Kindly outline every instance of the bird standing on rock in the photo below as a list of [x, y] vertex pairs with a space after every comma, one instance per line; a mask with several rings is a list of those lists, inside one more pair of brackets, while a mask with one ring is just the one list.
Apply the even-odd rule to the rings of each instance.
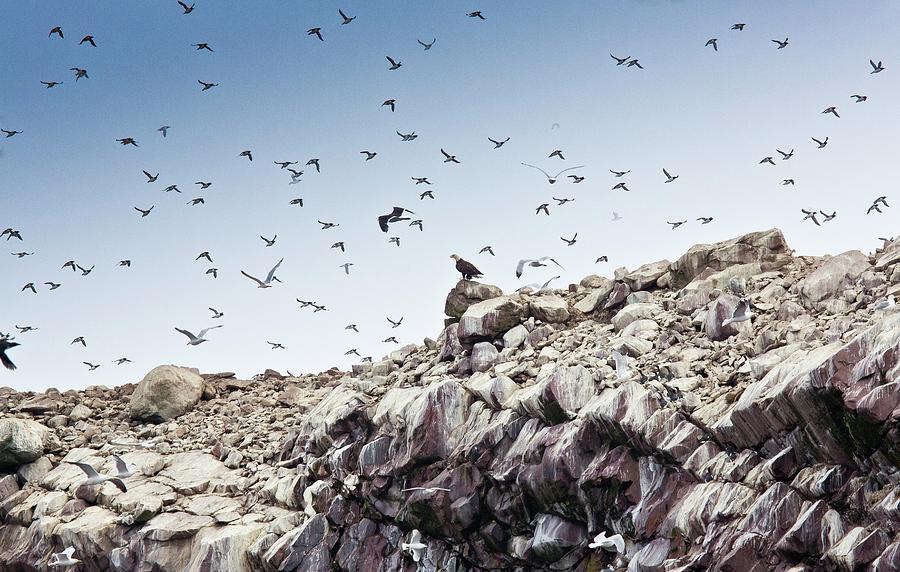
[[456, 254], [452, 254], [450, 258], [456, 260], [455, 269], [461, 273], [464, 280], [469, 280], [482, 277], [483, 275], [474, 265], [466, 261]]

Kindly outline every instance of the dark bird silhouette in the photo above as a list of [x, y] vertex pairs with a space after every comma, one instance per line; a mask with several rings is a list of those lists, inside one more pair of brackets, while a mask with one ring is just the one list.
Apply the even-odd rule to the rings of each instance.
[[859, 103], [867, 101], [867, 96], [863, 95], [851, 95], [851, 97], [855, 99], [855, 103]]
[[242, 151], [239, 155], [239, 157], [243, 156], [248, 158], [248, 160], [252, 162], [253, 161], [252, 152], [249, 150], [244, 150], [246, 151]]
[[549, 205], [548, 203], [544, 203], [539, 205], [536, 209], [536, 210], [535, 214], [539, 214], [542, 210], [548, 217], [550, 213], [548, 209]]
[[731, 28], [731, 30], [734, 30], [741, 31], [744, 29], [745, 25], [744, 23], [735, 23]]
[[577, 231], [570, 240], [563, 237], [560, 237], [561, 240], [565, 242], [568, 246], [573, 246], [577, 241]]
[[63, 284], [51, 282], [46, 282], [43, 284], [50, 286], [50, 291], [52, 291], [60, 287]]
[[58, 35], [61, 39], [65, 37], [64, 36], [60, 26], [56, 26], [49, 31], [48, 37], [52, 36], [54, 33]]
[[62, 84], [65, 82], [58, 82], [52, 81], [48, 82], [44, 81], [40, 81], [40, 83], [45, 85], [47, 89], [49, 89]]
[[15, 370], [16, 366], [15, 365], [6, 354], [7, 350], [20, 345], [19, 343], [10, 341], [8, 338], [0, 338], [0, 363], [9, 370]]
[[620, 66], [627, 63], [630, 59], [630, 56], [625, 56], [627, 57], [621, 58], [617, 57], [611, 54], [609, 54], [611, 58], [615, 60], [617, 63], [615, 65]]
[[620, 171], [610, 170], [609, 169], [610, 173], [614, 174], [617, 178], [620, 178], [625, 175], [631, 172], [629, 171], [631, 170], [625, 171]]
[[356, 17], [348, 17], [340, 8], [338, 11], [342, 19], [343, 20], [341, 24], [344, 25], [351, 23]]
[[713, 221], [713, 217], [700, 217], [695, 220], [702, 222], [700, 223], [706, 225], [712, 221]]
[[206, 51], [214, 52], [214, 50], [210, 47], [208, 43], [206, 43], [200, 42], [202, 43], [192, 44], [193, 47], [196, 47], [197, 51], [202, 50], [208, 50]]
[[311, 36], [314, 35], [321, 41], [325, 41], [324, 40], [321, 34], [321, 28], [319, 27], [315, 27], [308, 30], [307, 31], [307, 35]]
[[195, 198], [190, 201], [187, 204], [191, 206], [195, 206], [203, 204], [205, 204], [205, 199], [203, 198]]
[[455, 260], [455, 269], [461, 273], [464, 280], [469, 280], [482, 277], [483, 275], [476, 267], [456, 254], [452, 254], [450, 258]]
[[198, 82], [202, 87], [201, 91], [206, 91], [211, 89], [211, 88], [219, 86], [219, 84], [217, 83], [212, 83], [204, 82], [200, 80], [198, 80]]
[[402, 65], [401, 61], [396, 61], [389, 56], [386, 56], [387, 61], [388, 60], [391, 65], [390, 70], [395, 70], [401, 67]]
[[391, 111], [394, 112], [395, 110], [395, 106], [396, 100], [394, 99], [388, 99], [383, 102], [381, 106], [389, 106]]
[[788, 44], [788, 38], [784, 38], [786, 39], [784, 41], [776, 40], [771, 40], [772, 42], [777, 44], [777, 49], [781, 49], [785, 48]]
[[423, 47], [425, 51], [430, 50], [436, 41], [436, 38], [432, 40], [432, 42], [427, 44], [421, 41], [422, 40], [417, 40], [418, 43], [423, 46]]
[[802, 213], [805, 215], [803, 220], [811, 219], [817, 226], [821, 226], [819, 222], [816, 217], [816, 211], [810, 211], [805, 209], [801, 209]]
[[565, 160], [565, 156], [564, 158], [562, 151], [559, 149], [555, 149], [548, 157], [548, 158], [557, 157], [561, 159], [561, 160]]
[[672, 225], [672, 230], [673, 230], [686, 223], [688, 221], [684, 220], [686, 221], [681, 221], [671, 222], [667, 221], [667, 225], [668, 224]]
[[409, 217], [403, 217], [403, 213], [415, 214], [414, 212], [402, 207], [395, 206], [391, 212], [387, 214], [379, 216], [377, 219], [379, 227], [383, 232], [387, 233], [389, 230], [389, 224], [405, 220], [410, 220]]
[[717, 38], [711, 38], [713, 39], [709, 39], [706, 43], [705, 46], [712, 46], [714, 49], [714, 51], [717, 51]]
[[871, 74], [879, 73], [885, 69], [882, 64], [882, 61], [880, 61], [876, 64], [873, 60], [870, 59], [870, 64], [873, 69], [870, 73]]
[[840, 118], [840, 115], [836, 112], [836, 107], [832, 106], [827, 108], [820, 113], [825, 114], [831, 113], [836, 117]]
[[774, 166], [775, 164], [772, 156], [767, 156], [760, 161], [759, 164], [768, 163]]
[[368, 161], [374, 158], [377, 154], [377, 152], [364, 151], [360, 151], [360, 154], [362, 154], [366, 155], [365, 161]]
[[199, 254], [195, 259], [195, 261], [200, 260], [200, 258], [205, 258], [211, 263], [213, 263], [209, 252], [208, 251], [204, 251]]
[[552, 176], [548, 173], [539, 167], [524, 163], [520, 163], [525, 166], [539, 170], [547, 177], [549, 184], [555, 184], [559, 176], [564, 173], [576, 169], [583, 168], [583, 166], [577, 166], [564, 169]]
[[148, 172], [144, 170], [145, 171], [142, 171], [148, 179], [147, 183], [152, 183], [157, 181], [159, 174], [158, 172], [156, 175], [152, 175]]
[[161, 133], [164, 138], [166, 138], [168, 130], [171, 129], [171, 126], [165, 125], [157, 129], [157, 131]]
[[814, 137], [811, 137], [813, 141], [818, 144], [818, 148], [820, 149], [824, 148], [827, 144], [829, 138], [827, 137], [823, 140], [819, 140]]
[[664, 168], [662, 170], [667, 179], [664, 183], [670, 183], [676, 180], [679, 176], [680, 175], [672, 175]]
[[493, 251], [492, 246], [489, 245], [484, 247], [479, 251], [479, 254], [487, 252], [488, 253], [492, 256], [496, 256], [495, 255]]
[[79, 42], [79, 46], [85, 43], [90, 43], [93, 47], [97, 47], [93, 36], [91, 35], [87, 35]]
[[436, 198], [433, 195], [433, 191], [429, 190], [426, 191], [420, 194], [420, 200], [424, 200], [426, 196], [432, 199]]
[[22, 287], [21, 291], [26, 291], [24, 290], [30, 289], [33, 293], [37, 294], [34, 284], [35, 283], [29, 282]]
[[442, 154], [443, 154], [445, 158], [443, 162], [446, 163], [451, 162], [455, 163], [460, 164], [460, 162], [456, 157], [455, 155], [452, 155], [448, 153], [443, 149], [441, 148], [440, 150]]
[[151, 212], [155, 206], [155, 204], [148, 209], [141, 209], [138, 207], [134, 207], [135, 210], [141, 213], [141, 218], [144, 218], [148, 216]]
[[126, 137], [124, 138], [115, 140], [118, 142], [122, 145], [124, 146], [131, 145], [137, 147], [140, 145], [136, 142], [136, 140], [130, 137]]
[[178, 4], [182, 7], [184, 11], [184, 15], [190, 14], [194, 9], [194, 3], [189, 6], [180, 0], [178, 0]]
[[489, 141], [494, 144], [494, 149], [498, 149], [502, 147], [505, 143], [507, 143], [510, 139], [508, 136], [505, 140], [501, 141], [495, 140], [491, 138], [488, 138]]
[[467, 13], [467, 16], [471, 18], [478, 18], [482, 20], [486, 20], [481, 11], [472, 11], [474, 12]]
[[828, 222], [832, 220], [836, 217], [836, 211], [834, 211], [830, 214], [820, 210], [819, 212], [823, 217], [823, 222]]
[[90, 79], [87, 70], [80, 68], [74, 67], [69, 70], [75, 72], [75, 78], [76, 82], [82, 78]]
[[792, 148], [790, 152], [786, 153], [778, 149], [775, 150], [778, 152], [781, 156], [782, 154], [782, 160], [786, 160], [790, 159], [793, 155], [794, 154], [794, 150]]

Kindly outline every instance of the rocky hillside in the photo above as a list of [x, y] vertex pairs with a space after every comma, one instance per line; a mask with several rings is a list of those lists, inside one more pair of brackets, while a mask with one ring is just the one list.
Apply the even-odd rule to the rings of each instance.
[[[0, 570], [45, 570], [51, 554], [72, 545], [81, 570], [148, 571], [322, 571], [627, 570], [634, 572], [665, 570], [900, 570], [900, 385], [900, 318], [893, 308], [875, 310], [875, 301], [900, 289], [900, 241], [868, 256], [856, 250], [827, 258], [795, 257], [778, 230], [770, 230], [711, 245], [697, 245], [678, 259], [615, 272], [614, 280], [591, 275], [569, 289], [504, 295], [497, 287], [461, 280], [446, 298], [447, 325], [436, 339], [398, 349], [380, 362], [298, 378], [269, 371], [248, 381], [171, 366], [156, 368], [138, 385], [36, 394], [0, 389]], [[112, 453], [137, 466], [123, 493], [111, 483], [84, 485], [84, 472], [70, 462], [86, 462], [103, 474], [115, 472]], [[623, 554], [587, 546], [601, 531], [625, 537]], [[722, 326], [741, 298], [749, 299], [754, 320]], [[418, 529], [426, 548], [419, 563], [400, 547]], [[612, 351], [628, 356], [628, 371], [617, 375]]]

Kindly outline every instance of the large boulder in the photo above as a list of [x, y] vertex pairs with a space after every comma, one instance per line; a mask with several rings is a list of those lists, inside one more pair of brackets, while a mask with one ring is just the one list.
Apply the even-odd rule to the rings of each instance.
[[791, 252], [780, 229], [769, 230], [751, 233], [729, 240], [709, 245], [701, 244], [692, 247], [668, 268], [672, 273], [672, 287], [681, 288], [706, 271], [716, 272], [737, 264], [759, 263], [761, 271], [765, 272], [782, 267], [791, 261]]
[[864, 272], [871, 267], [867, 256], [857, 250], [852, 250], [829, 258], [806, 278], [800, 286], [801, 301], [808, 307], [812, 307], [822, 300], [833, 297], [841, 292], [851, 284]]
[[[600, 279], [598, 276], [598, 280], [590, 282], [592, 284], [597, 284], [597, 286], [589, 286], [592, 288], [587, 295], [574, 305], [574, 308], [580, 312], [585, 314], [593, 312], [607, 299], [614, 288], [616, 283], [614, 281], [604, 278]], [[582, 283], [586, 282], [583, 279]]]
[[728, 294], [723, 294], [710, 303], [705, 316], [703, 325], [703, 329], [709, 339], [715, 341], [721, 341], [731, 336], [736, 335], [742, 331], [752, 329], [751, 321], [737, 322], [731, 323], [727, 325], [723, 325], [724, 320], [731, 318], [740, 300], [735, 296]]
[[645, 264], [624, 276], [622, 280], [630, 287], [632, 291], [640, 291], [655, 286], [658, 279], [668, 272], [670, 265], [669, 260], [662, 260], [656, 262]]
[[461, 318], [458, 327], [458, 338], [464, 342], [493, 338], [504, 333], [525, 319], [527, 312], [526, 306], [520, 302], [517, 296], [503, 296], [474, 304], [467, 309]]
[[500, 297], [503, 293], [499, 287], [495, 286], [467, 280], [460, 280], [448, 294], [446, 298], [444, 311], [446, 315], [455, 318], [461, 318], [467, 309], [472, 305], [482, 301]]
[[566, 301], [561, 297], [554, 295], [548, 296], [540, 296], [532, 299], [529, 304], [531, 316], [546, 323], [560, 323], [569, 320], [569, 313]]
[[204, 381], [195, 368], [183, 368], [170, 365], [162, 365], [151, 370], [138, 385], [132, 395], [129, 407], [130, 414], [133, 419], [158, 423], [173, 419], [190, 411], [199, 401], [203, 393]]
[[30, 420], [7, 417], [0, 420], [0, 468], [7, 468], [33, 462], [43, 455], [50, 429], [40, 423]]

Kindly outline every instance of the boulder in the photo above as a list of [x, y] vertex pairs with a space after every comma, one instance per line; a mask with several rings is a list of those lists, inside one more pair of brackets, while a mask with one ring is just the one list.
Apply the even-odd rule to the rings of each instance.
[[129, 412], [133, 419], [159, 423], [176, 418], [190, 411], [199, 401], [203, 393], [204, 381], [197, 370], [167, 365], [162, 365], [151, 370], [136, 387], [129, 404]]
[[483, 372], [492, 368], [497, 361], [499, 353], [495, 346], [489, 342], [482, 342], [474, 344], [471, 354], [471, 367], [474, 372]]
[[703, 244], [693, 246], [677, 260], [670, 265], [672, 285], [675, 289], [683, 287], [707, 270], [716, 272], [737, 264], [759, 263], [761, 270], [765, 272], [782, 267], [791, 261], [791, 252], [780, 230], [772, 229], [765, 231], [750, 233], [733, 239], [709, 245]]
[[30, 420], [8, 417], [0, 419], [0, 468], [7, 468], [33, 462], [42, 456], [50, 431], [47, 427], [37, 422]]
[[801, 300], [806, 307], [814, 307], [817, 303], [840, 293], [856, 280], [861, 274], [870, 268], [869, 258], [858, 250], [852, 250], [829, 258], [803, 281], [800, 287]]
[[479, 302], [495, 298], [502, 296], [502, 291], [499, 287], [468, 280], [460, 280], [448, 294], [446, 298], [444, 311], [446, 315], [455, 318], [460, 318], [470, 306]]
[[704, 318], [703, 329], [709, 339], [715, 341], [721, 341], [742, 331], [751, 328], [751, 321], [731, 323], [726, 326], [722, 325], [724, 320], [730, 318], [733, 314], [734, 310], [739, 302], [739, 298], [729, 294], [723, 294], [710, 303]]
[[491, 339], [504, 333], [524, 320], [527, 312], [526, 306], [515, 296], [503, 296], [474, 304], [467, 309], [461, 318], [458, 327], [458, 337], [463, 342], [470, 342], [482, 339]]
[[605, 279], [597, 286], [590, 290], [587, 295], [575, 304], [574, 308], [580, 312], [585, 314], [593, 312], [607, 299], [614, 288], [616, 283], [611, 280]]
[[529, 304], [531, 316], [546, 323], [560, 323], [569, 320], [569, 313], [567, 303], [563, 298], [553, 295], [548, 296], [539, 296], [532, 299]]
[[658, 279], [668, 272], [670, 264], [669, 260], [662, 260], [656, 262], [645, 264], [624, 276], [621, 280], [628, 285], [632, 291], [640, 291], [655, 286]]
[[631, 323], [639, 319], [652, 319], [657, 313], [661, 312], [661, 308], [656, 304], [652, 303], [639, 303], [626, 306], [621, 310], [612, 318], [611, 323], [617, 331], [621, 331]]

